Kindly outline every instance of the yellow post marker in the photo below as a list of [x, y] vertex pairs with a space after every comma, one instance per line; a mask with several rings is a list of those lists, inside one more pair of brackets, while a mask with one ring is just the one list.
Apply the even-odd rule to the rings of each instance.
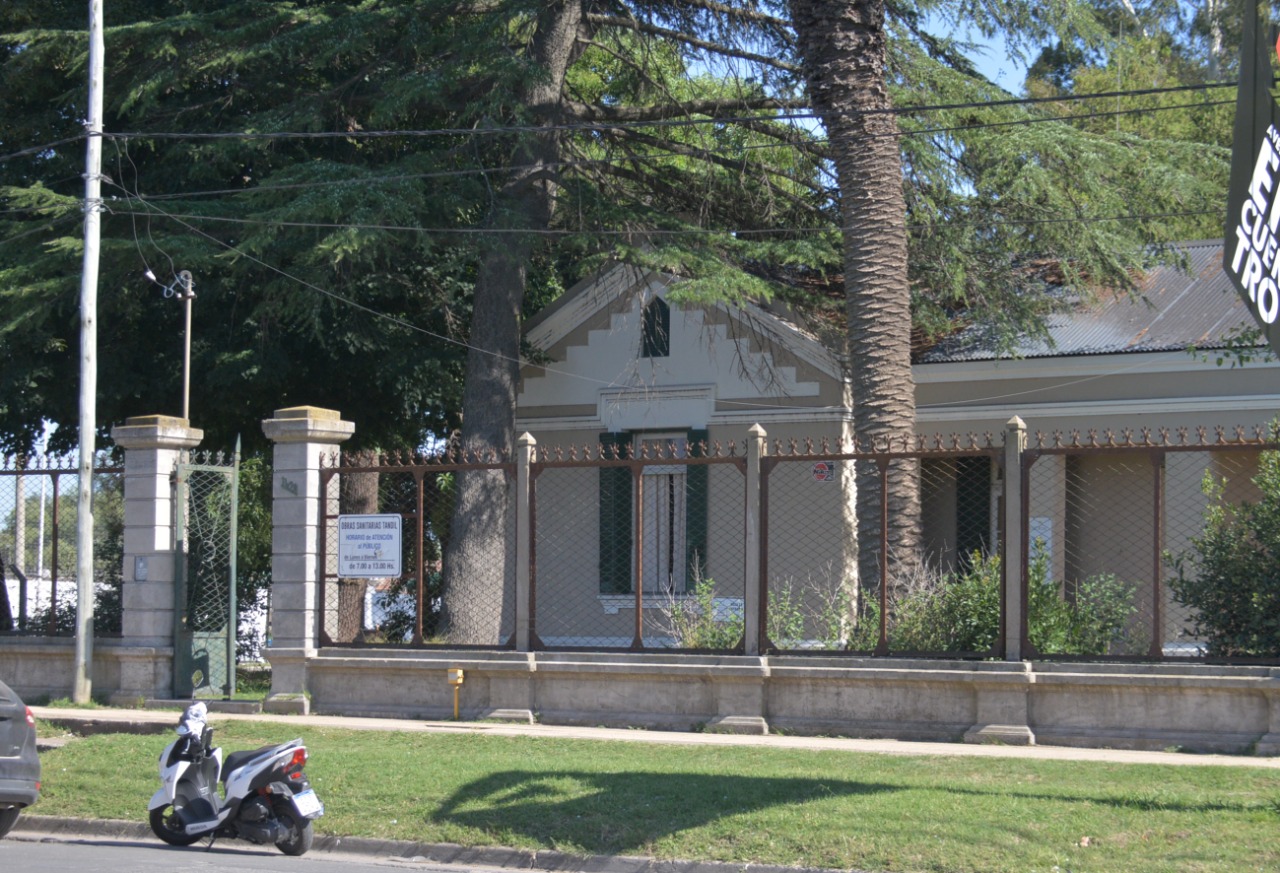
[[453, 687], [453, 716], [454, 720], [459, 720], [459, 690], [464, 681], [464, 671], [459, 668], [450, 668], [447, 672], [449, 684]]

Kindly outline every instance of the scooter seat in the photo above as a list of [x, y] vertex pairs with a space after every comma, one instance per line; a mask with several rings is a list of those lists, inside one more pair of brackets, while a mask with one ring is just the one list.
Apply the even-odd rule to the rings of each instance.
[[230, 753], [225, 760], [222, 770], [223, 781], [225, 782], [226, 775], [260, 757], [266, 757], [284, 748], [292, 746], [293, 742], [267, 746], [257, 749]]

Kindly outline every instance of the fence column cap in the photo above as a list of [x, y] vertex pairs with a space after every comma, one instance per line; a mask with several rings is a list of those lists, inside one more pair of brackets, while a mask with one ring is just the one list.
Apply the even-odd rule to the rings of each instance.
[[339, 411], [310, 406], [300, 406], [275, 410], [274, 418], [263, 420], [262, 430], [269, 440], [276, 443], [306, 442], [332, 444], [339, 444], [353, 436], [355, 426], [353, 422], [341, 420]]
[[163, 415], [150, 415], [127, 418], [124, 425], [113, 427], [110, 433], [114, 442], [127, 450], [150, 449], [187, 449], [199, 445], [204, 435], [201, 429], [190, 428], [188, 419]]

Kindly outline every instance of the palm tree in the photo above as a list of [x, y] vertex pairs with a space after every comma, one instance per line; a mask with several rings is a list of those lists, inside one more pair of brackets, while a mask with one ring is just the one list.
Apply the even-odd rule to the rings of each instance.
[[[824, 121], [838, 178], [848, 325], [848, 360], [851, 371], [855, 432], [861, 439], [899, 437], [913, 433], [915, 423], [914, 391], [910, 365], [911, 313], [907, 266], [907, 236], [897, 124], [886, 83], [887, 43], [884, 0], [790, 0], [793, 27], [811, 102]], [[888, 508], [890, 554], [902, 571], [915, 560], [919, 538], [918, 464], [896, 461], [889, 471]], [[865, 586], [872, 587], [880, 577], [880, 475], [874, 464], [858, 465], [859, 570]]]

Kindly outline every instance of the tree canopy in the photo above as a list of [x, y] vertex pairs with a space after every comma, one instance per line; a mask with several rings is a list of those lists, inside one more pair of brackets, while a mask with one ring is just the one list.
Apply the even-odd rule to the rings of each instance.
[[[811, 308], [826, 300], [769, 280], [793, 271], [830, 279], [841, 274], [838, 188], [823, 127], [815, 120], [787, 4], [706, 0], [635, 0], [627, 3], [427, 0], [234, 0], [122, 0], [107, 5], [106, 208], [100, 305], [100, 420], [177, 409], [182, 313], [142, 276], [148, 267], [167, 285], [184, 268], [195, 276], [193, 419], [215, 444], [258, 438], [256, 422], [275, 408], [302, 403], [332, 406], [355, 420], [364, 445], [416, 446], [461, 425], [467, 352], [511, 364], [519, 356], [518, 321], [604, 259], [623, 258], [685, 276], [691, 297], [791, 294]], [[1126, 4], [947, 3], [909, 0], [886, 6], [886, 85], [901, 162], [909, 287], [914, 323], [926, 335], [983, 319], [1004, 335], [1037, 330], [1046, 312], [1098, 286], [1126, 287], [1160, 245], [1216, 227], [1227, 156], [1220, 90], [1079, 101], [1087, 93], [1209, 83], [1202, 37], [1182, 34], [1188, 15], [1150, 10], [1147, 36], [1117, 27]], [[79, 0], [13, 0], [0, 11], [0, 116], [0, 446], [29, 447], [49, 418], [66, 444], [74, 442], [78, 265], [85, 51], [84, 11]], [[964, 51], [962, 24], [1033, 54], [1062, 31], [1079, 37], [1040, 55], [1027, 92], [1063, 102], [1021, 103], [977, 73]], [[472, 314], [493, 253], [518, 254], [502, 275], [520, 283], [499, 348]], [[556, 26], [566, 27], [562, 71], [551, 70], [546, 39]]]

